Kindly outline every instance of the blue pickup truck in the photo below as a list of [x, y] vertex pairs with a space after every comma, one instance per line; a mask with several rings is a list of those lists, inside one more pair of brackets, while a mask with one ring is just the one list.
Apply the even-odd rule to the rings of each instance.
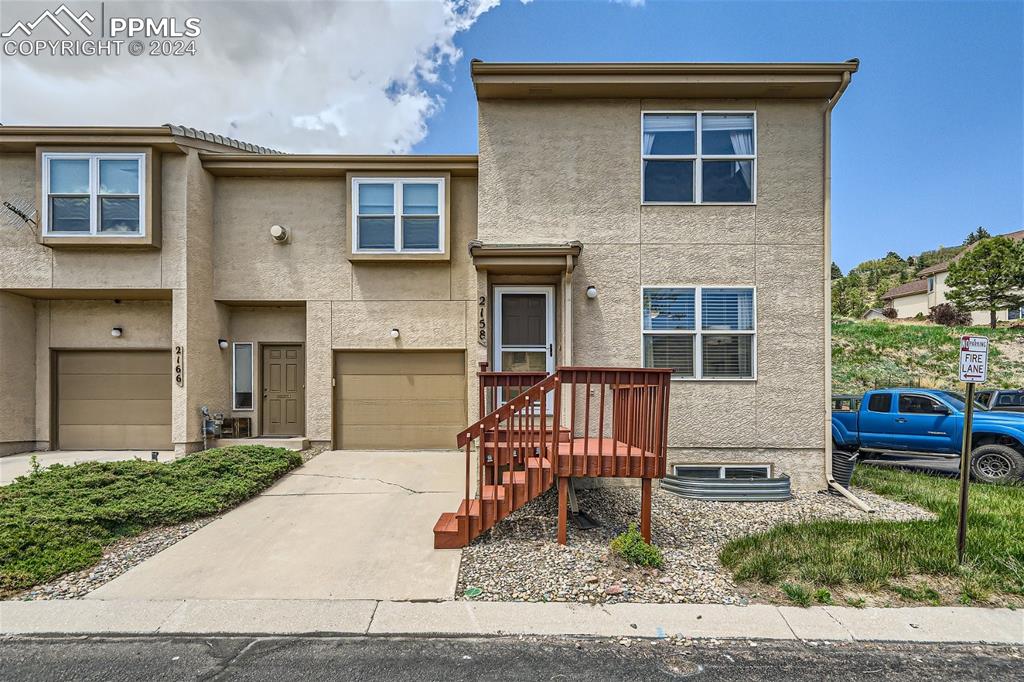
[[[843, 452], [858, 453], [858, 457], [959, 458], [962, 445], [965, 399], [959, 393], [933, 389], [894, 388], [869, 391], [861, 398], [843, 396], [833, 401], [832, 430], [834, 448]], [[1024, 414], [990, 411], [976, 402], [972, 434], [972, 451], [971, 472], [976, 480], [993, 483], [1006, 483], [1021, 479], [1024, 474]]]

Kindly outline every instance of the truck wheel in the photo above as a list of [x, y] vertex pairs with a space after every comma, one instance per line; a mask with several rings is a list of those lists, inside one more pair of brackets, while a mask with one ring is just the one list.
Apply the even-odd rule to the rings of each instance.
[[1013, 448], [1008, 446], [995, 444], [987, 444], [974, 449], [972, 453], [971, 470], [974, 478], [979, 481], [989, 483], [1009, 483], [1018, 479], [1024, 474], [1024, 455]]

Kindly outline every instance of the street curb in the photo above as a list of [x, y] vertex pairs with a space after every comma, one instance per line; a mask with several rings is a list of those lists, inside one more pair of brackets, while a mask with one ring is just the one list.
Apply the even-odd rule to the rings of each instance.
[[796, 607], [763, 605], [738, 606], [691, 604], [600, 604], [444, 601], [440, 602], [409, 602], [361, 600], [88, 600], [0, 601], [0, 635], [84, 635], [415, 636], [476, 637], [511, 636], [557, 636], [656, 639], [667, 638], [869, 642], [971, 643], [1024, 645], [1024, 612], [1004, 609], [933, 607], [897, 608]]

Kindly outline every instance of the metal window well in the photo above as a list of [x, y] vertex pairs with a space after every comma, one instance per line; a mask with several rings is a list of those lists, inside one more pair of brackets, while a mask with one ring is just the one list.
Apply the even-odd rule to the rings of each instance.
[[662, 489], [685, 498], [702, 500], [719, 501], [755, 502], [764, 501], [784, 501], [791, 498], [791, 481], [786, 474], [777, 478], [741, 479], [695, 478], [671, 475], [665, 475], [660, 484]]

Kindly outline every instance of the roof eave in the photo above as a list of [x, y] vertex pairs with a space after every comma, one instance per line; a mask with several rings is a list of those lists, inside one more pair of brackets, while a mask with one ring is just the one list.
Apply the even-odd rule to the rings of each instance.
[[845, 76], [857, 71], [860, 62], [852, 60], [847, 62], [783, 63], [489, 63], [474, 61], [470, 67], [478, 99], [575, 98], [717, 97], [798, 98], [831, 98]]

